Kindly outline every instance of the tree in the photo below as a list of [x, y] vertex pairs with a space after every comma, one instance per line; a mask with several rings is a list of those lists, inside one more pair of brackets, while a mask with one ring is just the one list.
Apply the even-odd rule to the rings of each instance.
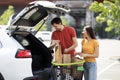
[[7, 10], [3, 11], [5, 12], [0, 16], [0, 25], [6, 25], [7, 24], [9, 19], [12, 14], [14, 14], [14, 7], [11, 5], [9, 5]]
[[113, 30], [115, 31], [115, 34], [119, 35], [120, 33], [120, 0], [111, 0], [107, 1], [109, 0], [104, 0], [103, 3], [100, 3], [96, 1], [93, 2], [89, 8], [90, 10], [94, 12], [100, 14], [96, 17], [96, 21], [99, 23], [100, 23], [106, 22], [107, 24], [107, 28], [106, 26], [105, 31], [109, 32]]

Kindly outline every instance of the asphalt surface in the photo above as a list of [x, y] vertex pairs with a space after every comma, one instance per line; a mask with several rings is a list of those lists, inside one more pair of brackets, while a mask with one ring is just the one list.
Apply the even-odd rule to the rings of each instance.
[[97, 61], [98, 63], [98, 80], [120, 80], [120, 40], [109, 40], [105, 39], [107, 40], [99, 40], [100, 44], [100, 56]]
[[[98, 75], [97, 78], [98, 76], [97, 80], [120, 80], [120, 40], [103, 39], [98, 39], [100, 47], [99, 45], [99, 58], [97, 58], [97, 65], [98, 69], [97, 74]], [[77, 48], [76, 47], [76, 51], [81, 51], [81, 39], [78, 39], [78, 44], [79, 44]], [[47, 42], [47, 46], [51, 43]], [[82, 79], [84, 80], [84, 78]]]

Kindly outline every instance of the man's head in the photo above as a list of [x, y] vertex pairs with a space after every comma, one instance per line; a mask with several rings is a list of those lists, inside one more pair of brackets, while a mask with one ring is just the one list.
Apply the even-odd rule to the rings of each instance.
[[62, 20], [58, 17], [54, 18], [51, 22], [51, 23], [53, 26], [57, 31], [61, 31], [63, 29]]

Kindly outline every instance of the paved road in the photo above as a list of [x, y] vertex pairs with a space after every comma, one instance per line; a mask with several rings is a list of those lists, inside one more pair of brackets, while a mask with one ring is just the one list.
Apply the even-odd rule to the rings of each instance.
[[99, 40], [100, 44], [100, 56], [97, 61], [98, 61], [98, 80], [120, 80], [120, 41], [116, 40]]
[[[98, 79], [96, 80], [120, 80], [120, 41], [116, 40], [102, 39], [103, 40], [99, 39], [98, 38], [100, 46], [100, 51], [99, 51], [100, 53], [99, 58], [97, 60], [98, 71], [97, 76], [98, 74]], [[79, 45], [76, 49], [77, 51], [81, 51], [81, 39], [78, 39], [78, 43]], [[47, 45], [49, 44], [48, 42]]]

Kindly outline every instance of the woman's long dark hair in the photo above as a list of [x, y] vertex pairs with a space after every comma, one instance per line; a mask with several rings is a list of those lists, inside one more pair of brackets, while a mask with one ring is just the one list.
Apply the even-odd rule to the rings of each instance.
[[85, 28], [88, 34], [92, 39], [96, 39], [95, 34], [92, 28], [93, 27], [87, 26], [85, 26]]

